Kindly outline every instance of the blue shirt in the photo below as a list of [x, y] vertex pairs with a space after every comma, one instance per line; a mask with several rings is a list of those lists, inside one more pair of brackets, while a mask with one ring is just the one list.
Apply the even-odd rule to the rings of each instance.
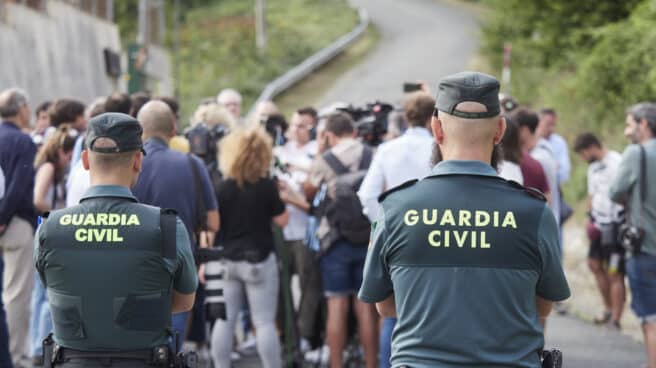
[[434, 168], [433, 175], [414, 183], [409, 183], [387, 193], [382, 197], [380, 218], [374, 223], [371, 243], [367, 256], [359, 299], [369, 303], [380, 302], [394, 294], [398, 321], [392, 337], [392, 366], [428, 367], [540, 367], [539, 354], [544, 344], [543, 330], [539, 322], [536, 307], [536, 296], [553, 301], [568, 299], [570, 292], [561, 264], [557, 225], [551, 212], [544, 201], [535, 198], [521, 186], [515, 186], [500, 178], [490, 165], [476, 161], [443, 161]]
[[554, 158], [557, 163], [557, 176], [558, 184], [561, 185], [569, 180], [571, 169], [571, 164], [569, 155], [569, 151], [566, 140], [561, 136], [554, 133], [549, 136], [546, 140], [548, 142], [553, 154]]
[[4, 196], [0, 201], [0, 224], [7, 226], [13, 217], [17, 216], [27, 221], [34, 227], [36, 218], [33, 202], [34, 181], [35, 171], [33, 167], [36, 153], [36, 147], [29, 135], [25, 134], [15, 125], [9, 122], [2, 122], [0, 126], [0, 167], [5, 178], [5, 189]]
[[[178, 215], [185, 225], [191, 239], [193, 240], [194, 226], [204, 222], [205, 218], [197, 218], [201, 216], [206, 216], [206, 212], [218, 208], [216, 197], [206, 168], [201, 160], [195, 156], [185, 154], [169, 149], [167, 144], [159, 138], [150, 138], [145, 142], [144, 147], [146, 154], [143, 161], [142, 171], [133, 190], [134, 195], [142, 203], [176, 210]], [[196, 193], [197, 182], [192, 171], [191, 162], [195, 164], [199, 175], [198, 183], [201, 193]], [[203, 201], [204, 214], [198, 211], [199, 200]]]

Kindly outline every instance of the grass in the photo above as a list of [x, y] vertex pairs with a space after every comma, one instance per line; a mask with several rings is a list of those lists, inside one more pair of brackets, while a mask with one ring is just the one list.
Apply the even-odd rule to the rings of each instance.
[[360, 39], [358, 40], [338, 56], [293, 87], [274, 99], [276, 103], [285, 116], [290, 117], [295, 110], [303, 106], [316, 105], [320, 100], [322, 96], [337, 80], [340, 76], [363, 60], [374, 47], [379, 39], [380, 35], [374, 26], [370, 25]]
[[252, 1], [238, 0], [222, 0], [211, 5], [197, 8], [186, 14], [185, 21], [181, 28], [180, 69], [180, 98], [183, 117], [188, 117], [203, 98], [215, 96], [219, 90], [229, 87], [239, 90], [244, 98], [244, 111], [254, 101], [267, 83], [349, 31], [358, 23], [357, 12], [348, 6], [346, 0], [266, 0], [267, 47], [259, 52], [255, 46], [255, 21]]

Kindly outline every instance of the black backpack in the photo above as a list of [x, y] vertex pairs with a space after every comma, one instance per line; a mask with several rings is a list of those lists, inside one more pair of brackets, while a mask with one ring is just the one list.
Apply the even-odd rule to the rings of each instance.
[[325, 214], [331, 229], [326, 246], [332, 246], [338, 239], [343, 238], [356, 246], [367, 246], [369, 241], [371, 225], [368, 219], [363, 213], [363, 207], [357, 195], [359, 189], [371, 163], [373, 153], [371, 149], [365, 146], [362, 155], [358, 170], [353, 172], [343, 165], [335, 155], [328, 150], [322, 157], [338, 177], [334, 181], [334, 196], [328, 198], [325, 210]]

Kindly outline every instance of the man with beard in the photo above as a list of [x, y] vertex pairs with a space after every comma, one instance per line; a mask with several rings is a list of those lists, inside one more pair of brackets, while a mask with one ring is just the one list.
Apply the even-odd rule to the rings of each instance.
[[596, 136], [591, 133], [583, 133], [576, 138], [574, 149], [584, 161], [589, 163], [587, 176], [588, 188], [588, 196], [589, 222], [587, 226], [590, 243], [588, 258], [588, 266], [594, 275], [601, 295], [604, 307], [604, 312], [593, 320], [598, 324], [607, 323], [609, 327], [619, 329], [625, 300], [624, 269], [624, 250], [618, 240], [617, 230], [623, 219], [623, 207], [610, 201], [609, 188], [617, 174], [621, 160], [621, 156], [618, 152], [610, 150], [603, 146]]
[[493, 77], [478, 72], [463, 72], [444, 78], [439, 85], [436, 101], [436, 116], [432, 118], [431, 126], [443, 160], [433, 168], [432, 175], [419, 181], [409, 182], [380, 196], [381, 214], [374, 225], [359, 298], [375, 305], [381, 315], [398, 319], [392, 342], [392, 366], [433, 367], [494, 366], [540, 367], [540, 354], [544, 345], [543, 323], [552, 308], [552, 302], [569, 298], [570, 291], [561, 266], [557, 224], [541, 193], [501, 179], [493, 166], [493, 152], [502, 139], [506, 126], [505, 119], [500, 114], [498, 81]]

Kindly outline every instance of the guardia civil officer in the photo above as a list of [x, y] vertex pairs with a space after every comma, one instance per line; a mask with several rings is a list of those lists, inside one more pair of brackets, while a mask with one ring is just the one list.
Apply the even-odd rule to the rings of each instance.
[[172, 357], [167, 348], [171, 313], [189, 310], [193, 305], [198, 280], [187, 233], [183, 224], [174, 214], [156, 207], [139, 204], [129, 189], [137, 180], [142, 164], [142, 130], [137, 120], [122, 113], [106, 113], [92, 119], [89, 123], [82, 159], [84, 168], [90, 171], [91, 186], [77, 206], [54, 212], [40, 225], [36, 242], [36, 268], [47, 291], [54, 327], [54, 344], [52, 364], [57, 367], [130, 367], [171, 366]]
[[432, 121], [432, 130], [444, 160], [433, 168], [432, 175], [422, 180], [409, 182], [380, 196], [383, 215], [375, 222], [359, 297], [366, 302], [375, 303], [380, 314], [386, 317], [398, 316], [398, 323], [393, 334], [391, 363], [393, 367], [539, 367], [544, 340], [541, 320], [547, 317], [553, 302], [569, 298], [570, 291], [561, 266], [556, 221], [541, 194], [501, 179], [492, 165], [493, 153], [505, 131], [505, 120], [499, 116], [499, 82], [491, 76], [473, 72], [464, 72], [444, 78], [440, 83], [436, 101], [436, 115]]

